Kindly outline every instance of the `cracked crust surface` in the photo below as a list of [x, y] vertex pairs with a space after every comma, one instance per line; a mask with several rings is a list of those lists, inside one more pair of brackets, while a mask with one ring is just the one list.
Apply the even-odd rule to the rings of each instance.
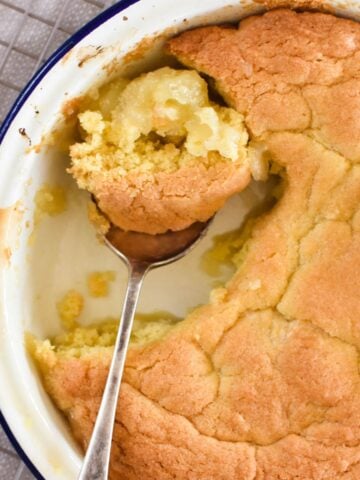
[[[278, 10], [242, 21], [239, 28], [206, 27], [187, 32], [169, 42], [169, 50], [183, 62], [213, 77], [226, 100], [243, 114], [254, 139], [264, 142], [274, 162], [284, 170], [285, 191], [273, 209], [258, 219], [242, 251], [237, 272], [227, 286], [213, 294], [211, 303], [196, 310], [159, 342], [130, 349], [116, 420], [110, 478], [165, 480], [235, 479], [242, 480], [352, 480], [360, 478], [360, 395], [359, 372], [360, 322], [360, 101], [360, 25], [329, 15]], [[100, 355], [94, 352], [79, 358], [61, 357], [52, 350], [38, 356], [47, 390], [69, 420], [75, 436], [86, 449], [101, 397], [111, 353], [109, 348]]]
[[241, 162], [221, 161], [209, 167], [199, 163], [198, 165], [182, 167], [174, 172], [140, 173], [130, 173], [123, 177], [112, 179], [102, 179], [96, 183], [94, 191], [98, 201], [99, 208], [108, 215], [111, 221], [123, 229], [144, 232], [152, 234], [163, 233], [168, 230], [183, 230], [196, 221], [205, 222], [221, 208], [229, 197], [245, 188], [250, 181], [250, 172], [248, 167]]

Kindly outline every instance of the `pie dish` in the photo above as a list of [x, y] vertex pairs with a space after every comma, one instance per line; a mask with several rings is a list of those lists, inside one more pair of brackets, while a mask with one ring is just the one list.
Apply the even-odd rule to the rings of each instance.
[[[169, 330], [160, 342], [131, 349], [122, 399], [123, 405], [115, 441], [120, 440], [112, 469], [127, 478], [139, 478], [350, 479], [359, 477], [358, 418], [358, 283], [357, 209], [359, 184], [355, 162], [357, 158], [356, 72], [357, 24], [332, 17], [283, 11], [244, 21], [240, 31], [218, 27], [191, 31], [170, 43], [170, 51], [187, 64], [214, 77], [226, 100], [241, 111], [249, 112], [248, 127], [270, 151], [278, 175], [286, 173], [288, 181], [276, 206], [258, 219], [237, 258], [238, 271], [227, 287], [215, 290], [209, 304], [194, 311], [188, 319]], [[47, 301], [33, 302], [31, 298], [49, 278], [47, 296], [55, 298], [53, 283], [60, 291], [66, 284], [70, 267], [95, 257], [103, 269], [114, 265], [94, 240], [77, 248], [67, 211], [61, 226], [51, 225], [54, 234], [46, 240], [59, 246], [55, 239], [60, 233], [71, 261], [62, 271], [60, 258], [55, 265], [40, 242], [44, 232], [39, 231], [31, 248], [35, 256], [27, 264], [29, 232], [24, 225], [33, 215], [31, 199], [41, 183], [54, 179], [54, 170], [63, 171], [64, 164], [44, 161], [45, 153], [27, 152], [29, 163], [13, 161], [24, 157], [27, 146], [16, 143], [19, 128], [24, 128], [35, 145], [52, 117], [41, 118], [42, 129], [33, 127], [33, 108], [42, 98], [36, 90], [16, 117], [14, 111], [1, 133], [11, 124], [1, 146], [1, 160], [7, 156], [1, 188], [2, 223], [7, 229], [2, 241], [2, 361], [0, 403], [11, 429], [46, 478], [75, 478], [82, 458], [54, 407], [49, 403], [21, 342], [26, 329], [43, 339], [56, 333], [51, 307], [41, 312]], [[90, 354], [85, 361], [74, 358], [47, 362], [54, 351], [45, 348], [37, 354], [46, 359], [45, 384], [62, 409], [70, 415], [77, 438], [86, 445], [105, 378], [109, 354], [102, 355], [100, 363]], [[256, 74], [277, 78], [275, 85], [268, 81], [269, 90], [260, 94], [239, 81], [242, 91], [232, 87], [223, 64], [215, 48], [208, 49], [204, 38], [228, 52], [228, 64], [237, 65], [234, 74], [242, 76], [249, 65], [233, 62], [230, 35], [246, 35], [260, 67]], [[312, 45], [321, 43], [322, 57], [314, 69], [292, 53], [300, 44], [289, 45], [285, 53], [295, 61], [274, 56], [258, 44], [258, 21], [278, 41], [291, 32], [291, 38], [317, 38], [305, 44], [310, 56]], [[217, 17], [196, 19], [197, 24], [221, 22], [241, 16], [244, 6], [219, 11], [222, 2], [207, 3], [208, 12], [184, 1], [181, 6], [181, 20], [214, 11]], [[94, 64], [84, 64], [91, 77], [67, 91], [71, 99], [95, 82]], [[63, 62], [64, 76], [80, 67], [77, 48]], [[87, 221], [76, 220], [78, 233], [91, 236]], [[51, 86], [51, 75], [60, 76], [58, 65], [43, 79]], [[103, 313], [104, 304], [90, 307], [95, 316]], [[267, 54], [278, 60], [277, 66], [266, 64]], [[58, 112], [64, 99], [60, 96], [51, 113]], [[105, 52], [99, 63], [111, 60], [111, 52]], [[36, 449], [30, 444], [34, 435], [41, 440]], [[180, 11], [173, 11], [174, 18], [180, 25]], [[74, 268], [74, 283], [82, 278]], [[21, 198], [23, 204], [7, 210]], [[16, 278], [16, 269], [27, 272]], [[96, 29], [90, 41], [97, 43]], [[243, 410], [234, 412], [240, 401]], [[348, 6], [347, 13], [357, 18]], [[114, 312], [120, 303], [113, 301]], [[27, 184], [34, 174], [33, 185]], [[17, 234], [19, 224], [25, 227]]]

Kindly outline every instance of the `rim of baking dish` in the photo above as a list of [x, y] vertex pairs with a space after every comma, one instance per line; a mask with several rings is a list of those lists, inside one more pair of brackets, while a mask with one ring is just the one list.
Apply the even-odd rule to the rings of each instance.
[[[47, 74], [64, 56], [69, 51], [87, 36], [107, 21], [130, 6], [141, 0], [120, 0], [99, 14], [72, 35], [55, 51], [29, 81], [20, 93], [4, 120], [0, 127], [0, 145], [15, 118], [29, 97], [41, 81]], [[12, 432], [4, 415], [0, 409], [0, 424], [16, 452], [32, 473], [38, 480], [45, 480], [42, 475], [25, 452]]]

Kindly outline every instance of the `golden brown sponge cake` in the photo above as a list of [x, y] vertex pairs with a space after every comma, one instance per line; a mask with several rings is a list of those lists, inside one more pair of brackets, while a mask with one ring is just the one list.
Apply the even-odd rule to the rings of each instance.
[[[360, 387], [359, 378], [360, 308], [360, 26], [355, 22], [325, 14], [277, 10], [241, 21], [239, 28], [207, 27], [187, 32], [169, 42], [169, 51], [184, 63], [214, 78], [219, 90], [229, 104], [242, 113], [253, 140], [263, 144], [283, 179], [283, 194], [271, 211], [256, 219], [249, 236], [235, 257], [237, 272], [227, 285], [214, 291], [209, 304], [202, 307], [149, 343], [134, 344], [130, 350], [117, 414], [111, 464], [111, 478], [126, 480], [236, 480], [355, 480], [360, 478]], [[103, 340], [75, 347], [60, 341], [33, 344], [33, 353], [39, 364], [47, 391], [69, 420], [73, 433], [85, 449], [89, 441], [105, 381], [112, 350], [111, 343]]]

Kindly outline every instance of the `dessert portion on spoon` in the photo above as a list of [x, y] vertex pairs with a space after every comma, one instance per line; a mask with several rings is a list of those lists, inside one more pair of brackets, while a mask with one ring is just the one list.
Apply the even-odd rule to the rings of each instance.
[[113, 106], [104, 113], [101, 109], [82, 112], [79, 119], [83, 134], [83, 141], [72, 146], [70, 151], [72, 164], [69, 170], [80, 187], [92, 193], [100, 209], [114, 225], [126, 230], [156, 234], [185, 229], [196, 221], [205, 222], [217, 212], [229, 197], [245, 188], [251, 179], [247, 150], [248, 136], [241, 114], [231, 108], [218, 105], [209, 99], [207, 84], [196, 71], [188, 70], [177, 70], [166, 67], [143, 75], [126, 84], [121, 80], [122, 91], [118, 90]]

